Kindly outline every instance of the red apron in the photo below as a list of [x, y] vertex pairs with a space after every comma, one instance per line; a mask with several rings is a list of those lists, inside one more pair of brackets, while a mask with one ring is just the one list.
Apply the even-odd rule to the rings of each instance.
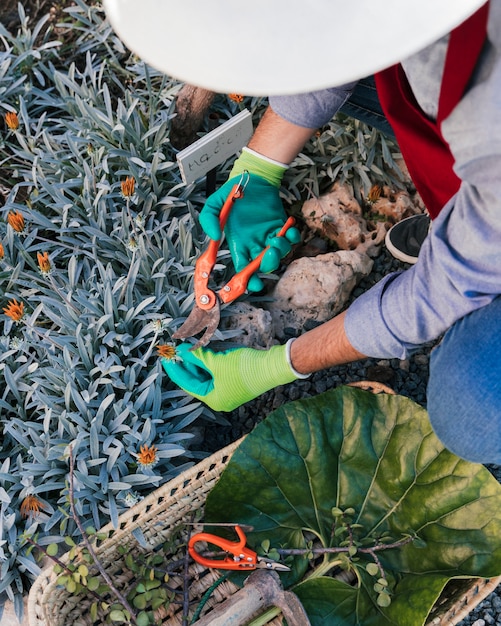
[[377, 89], [382, 108], [395, 133], [398, 144], [412, 179], [425, 204], [432, 219], [436, 217], [446, 203], [457, 191], [461, 182], [453, 170], [454, 160], [448, 145], [441, 134], [441, 123], [458, 103], [465, 91], [485, 41], [489, 3], [488, 2], [468, 19], [451, 32], [446, 57], [438, 106], [437, 121], [431, 120], [422, 110], [416, 101], [401, 65], [397, 64], [375, 75]]

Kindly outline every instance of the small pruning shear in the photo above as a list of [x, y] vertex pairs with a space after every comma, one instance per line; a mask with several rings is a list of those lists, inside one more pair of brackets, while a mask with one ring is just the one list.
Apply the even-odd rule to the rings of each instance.
[[[190, 350], [193, 350], [208, 343], [218, 327], [220, 319], [220, 302], [228, 303], [233, 301], [245, 293], [249, 279], [259, 268], [263, 257], [269, 247], [264, 248], [259, 255], [244, 268], [233, 276], [229, 282], [216, 292], [208, 287], [209, 278], [215, 264], [220, 241], [211, 240], [206, 250], [198, 259], [195, 266], [194, 281], [195, 305], [188, 317], [182, 325], [173, 335], [174, 339], [185, 339], [205, 330], [204, 334]], [[249, 179], [249, 173], [244, 171], [238, 183], [234, 185], [221, 210], [219, 219], [221, 230], [223, 230], [235, 201], [243, 197], [245, 188]], [[290, 217], [276, 236], [283, 236], [295, 222], [294, 217]]]
[[[235, 530], [240, 540], [233, 542], [209, 533], [202, 532], [191, 536], [188, 545], [188, 550], [191, 557], [196, 561], [206, 567], [231, 570], [254, 570], [257, 568], [269, 569], [279, 571], [290, 571], [289, 567], [285, 565], [264, 557], [260, 557], [253, 551], [245, 546], [247, 541], [244, 531], [239, 525], [235, 525]], [[204, 542], [212, 544], [217, 547], [225, 553], [224, 558], [206, 558], [196, 551], [195, 546], [199, 542]]]

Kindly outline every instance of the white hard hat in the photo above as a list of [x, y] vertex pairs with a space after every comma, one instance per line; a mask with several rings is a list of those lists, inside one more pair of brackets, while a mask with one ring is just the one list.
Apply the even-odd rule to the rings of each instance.
[[364, 77], [404, 59], [444, 35], [471, 15], [485, 0], [295, 0], [249, 0], [241, 2], [232, 0], [103, 0], [104, 8], [114, 30], [127, 47], [150, 65], [179, 80], [218, 92], [248, 95], [277, 95], [304, 92], [340, 85]]

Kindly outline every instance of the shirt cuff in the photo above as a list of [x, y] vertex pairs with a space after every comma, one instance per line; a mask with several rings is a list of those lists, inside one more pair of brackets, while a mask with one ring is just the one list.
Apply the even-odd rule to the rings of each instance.
[[404, 344], [396, 338], [388, 327], [382, 313], [382, 298], [387, 287], [400, 273], [394, 273], [385, 277], [370, 289], [355, 300], [347, 311], [344, 322], [346, 336], [353, 347], [361, 353], [373, 358], [395, 358], [404, 359], [410, 355]]

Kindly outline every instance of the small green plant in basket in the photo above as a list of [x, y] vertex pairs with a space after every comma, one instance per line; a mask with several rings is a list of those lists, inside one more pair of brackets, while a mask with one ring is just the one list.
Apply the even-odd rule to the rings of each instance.
[[169, 570], [165, 569], [165, 557], [161, 551], [145, 556], [125, 554], [125, 548], [119, 548], [119, 552], [124, 555], [124, 561], [127, 568], [127, 573], [135, 581], [130, 584], [126, 596], [121, 592], [102, 566], [92, 547], [94, 543], [108, 538], [108, 533], [99, 533], [92, 527], [86, 527], [83, 544], [77, 545], [71, 537], [65, 537], [65, 543], [70, 548], [64, 562], [57, 556], [59, 551], [58, 544], [53, 543], [44, 548], [38, 544], [36, 537], [28, 539], [29, 543], [54, 561], [54, 573], [58, 575], [57, 584], [63, 586], [71, 596], [89, 596], [93, 599], [89, 607], [89, 616], [91, 620], [102, 624], [115, 623], [133, 624], [140, 626], [161, 624], [156, 615], [156, 611], [161, 608], [167, 608], [174, 599], [174, 593], [168, 589]]
[[[65, 536], [64, 541], [67, 551], [62, 560], [58, 555], [61, 551], [58, 543], [53, 543], [43, 546], [38, 543], [38, 536], [25, 535], [24, 540], [30, 545], [30, 549], [36, 549], [54, 562], [54, 572], [57, 576], [57, 584], [64, 587], [71, 596], [87, 595], [93, 598], [88, 611], [91, 622], [133, 624], [137, 626], [144, 626], [162, 624], [156, 613], [160, 608], [166, 609], [175, 598], [175, 592], [168, 587], [169, 579], [172, 574], [179, 575], [184, 564], [181, 558], [178, 563], [166, 563], [165, 551], [172, 551], [173, 544], [179, 543], [178, 536], [182, 529], [175, 533], [157, 550], [151, 553], [133, 553], [123, 546], [118, 546], [118, 552], [124, 559], [124, 569], [119, 576], [111, 576], [101, 562], [96, 552], [96, 545], [109, 538], [109, 532], [99, 532], [91, 525], [85, 525], [77, 513], [73, 483], [74, 479], [74, 460], [71, 451], [69, 457], [70, 463], [67, 516], [72, 518], [81, 534], [81, 542], [77, 544], [71, 536]], [[116, 581], [117, 577], [126, 579], [130, 581], [126, 587]]]
[[[403, 396], [370, 393], [350, 387], [341, 387], [316, 397], [291, 403], [273, 412], [241, 443], [206, 501], [205, 523], [234, 522], [255, 527], [248, 536], [250, 546], [287, 559], [292, 572], [284, 574], [281, 580], [301, 599], [313, 626], [388, 626], [393, 625], [422, 626], [447, 582], [452, 578], [491, 577], [501, 575], [501, 486], [485, 467], [467, 462], [446, 451], [433, 433], [425, 409]], [[268, 623], [262, 616], [259, 624]]]
[[[168, 589], [169, 574], [165, 567], [165, 557], [161, 551], [142, 557], [130, 553], [125, 556], [125, 548], [119, 548], [119, 552], [123, 554], [126, 567], [134, 582], [130, 584], [127, 594], [123, 595], [101, 565], [95, 554], [85, 544], [77, 546], [69, 536], [66, 541], [70, 547], [68, 564], [57, 559], [53, 571], [58, 574], [57, 583], [65, 587], [68, 593], [77, 596], [84, 594], [93, 596], [89, 609], [89, 616], [92, 621], [104, 624], [111, 623], [130, 623], [142, 626], [161, 624], [154, 614], [160, 607], [167, 608], [175, 595]], [[89, 538], [98, 541], [108, 538], [108, 534], [98, 533], [90, 526], [85, 531]], [[58, 544], [49, 544], [45, 553], [50, 557], [55, 557]], [[78, 564], [73, 562], [78, 553]]]

